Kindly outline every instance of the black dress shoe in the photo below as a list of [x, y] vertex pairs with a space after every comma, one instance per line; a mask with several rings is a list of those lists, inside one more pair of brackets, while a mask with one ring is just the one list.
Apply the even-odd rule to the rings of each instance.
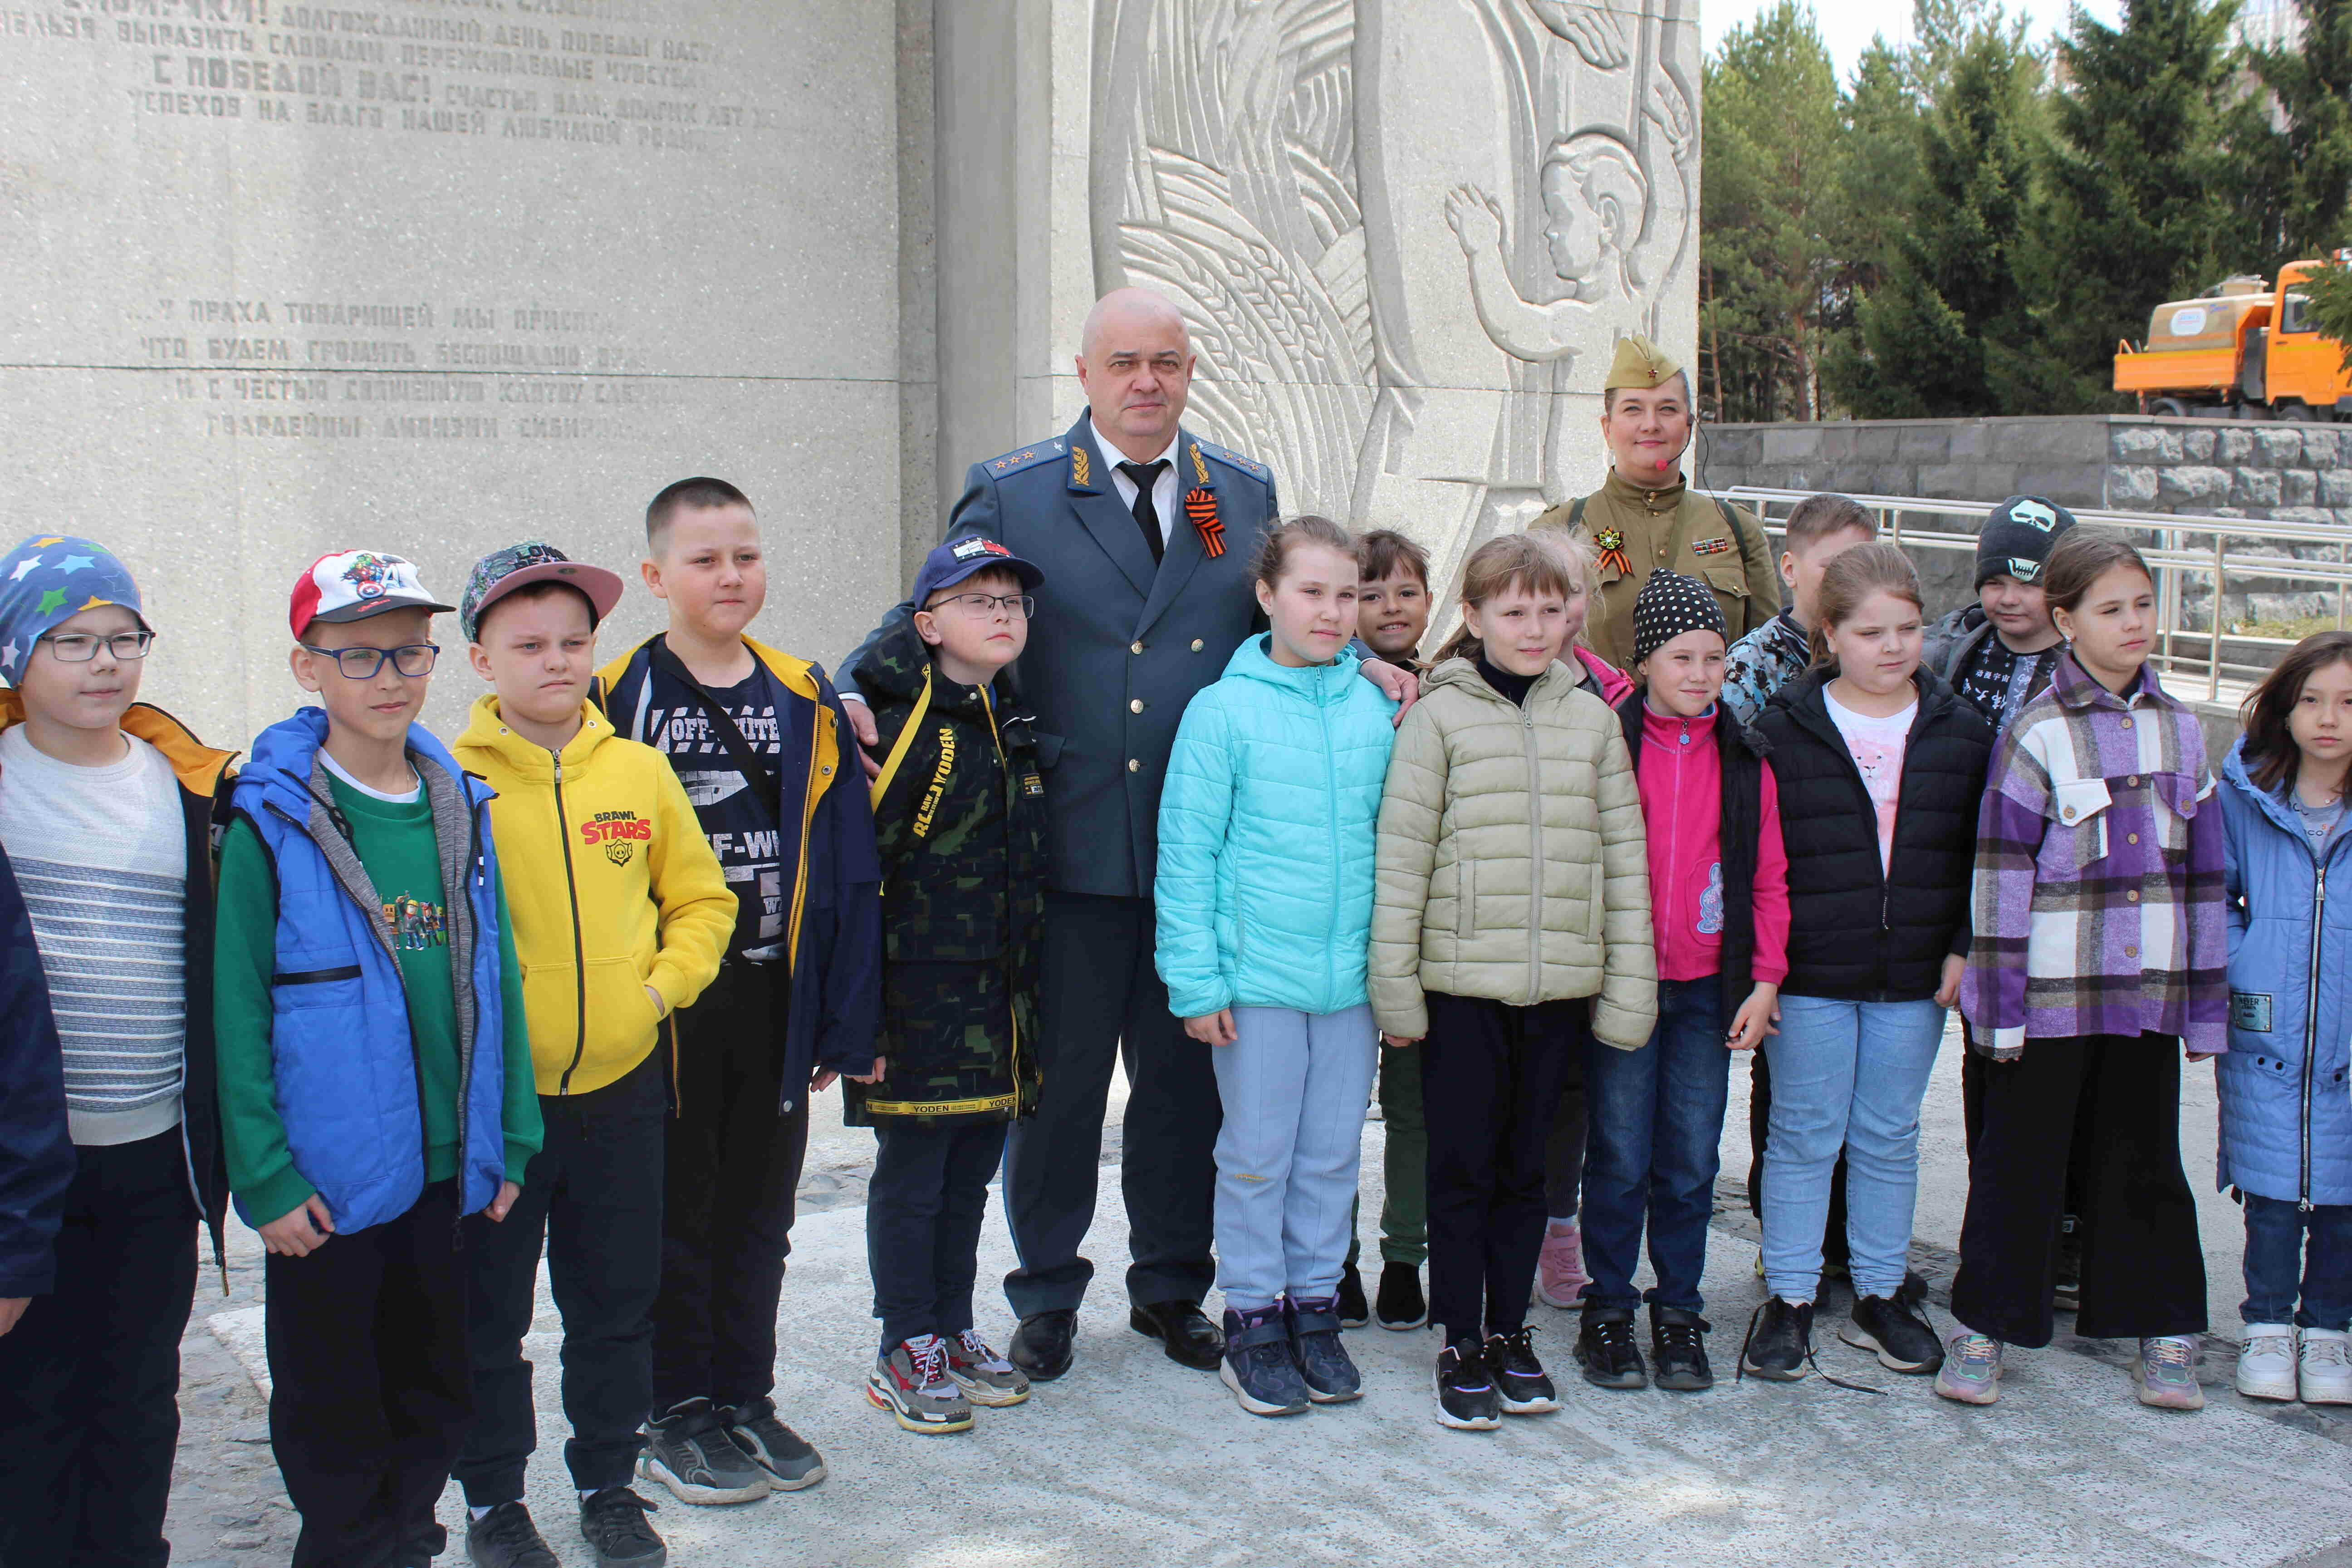
[[1008, 1359], [1033, 1382], [1049, 1382], [1059, 1378], [1069, 1370], [1074, 1355], [1076, 1310], [1050, 1310], [1021, 1319], [1008, 1348]]
[[1224, 1336], [1218, 1327], [1208, 1320], [1195, 1301], [1174, 1300], [1131, 1308], [1130, 1325], [1138, 1332], [1162, 1341], [1168, 1357], [1182, 1365], [1200, 1371], [1216, 1371], [1221, 1366], [1225, 1348]]

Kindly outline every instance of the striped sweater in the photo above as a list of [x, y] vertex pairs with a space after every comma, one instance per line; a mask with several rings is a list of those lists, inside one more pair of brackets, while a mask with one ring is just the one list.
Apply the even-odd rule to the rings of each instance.
[[2027, 703], [1999, 742], [1981, 809], [1973, 886], [1974, 934], [1960, 1000], [1978, 1048], [2000, 1060], [2018, 1058], [2029, 1038], [2154, 1034], [2181, 1038], [2193, 1053], [2227, 1050], [2227, 945], [2223, 907], [2224, 832], [2197, 716], [2163, 692], [2151, 669], [2126, 699], [2105, 690], [2070, 656], [2060, 659], [2052, 685]]

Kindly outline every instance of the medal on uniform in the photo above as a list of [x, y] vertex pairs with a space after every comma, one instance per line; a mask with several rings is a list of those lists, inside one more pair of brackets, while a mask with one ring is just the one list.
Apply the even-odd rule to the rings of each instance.
[[1196, 487], [1186, 492], [1182, 504], [1186, 514], [1200, 534], [1205, 555], [1211, 559], [1221, 557], [1225, 551], [1223, 540], [1223, 527], [1218, 517], [1214, 494], [1205, 488]]
[[1622, 529], [1612, 526], [1599, 529], [1594, 535], [1594, 542], [1597, 552], [1597, 563], [1603, 568], [1612, 570], [1621, 576], [1631, 574], [1630, 563], [1624, 552], [1624, 536]]

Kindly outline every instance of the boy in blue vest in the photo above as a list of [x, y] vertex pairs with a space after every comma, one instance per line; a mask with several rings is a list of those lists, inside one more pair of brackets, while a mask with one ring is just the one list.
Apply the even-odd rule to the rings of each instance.
[[219, 1089], [229, 1182], [240, 1212], [265, 1239], [272, 1447], [301, 1524], [294, 1568], [424, 1564], [446, 1544], [434, 1510], [473, 1413], [460, 1216], [505, 1217], [541, 1134], [523, 1005], [492, 844], [488, 793], [415, 719], [436, 658], [430, 616], [443, 611], [404, 558], [356, 550], [322, 556], [296, 582], [289, 611], [292, 674], [320, 701], [263, 731], [235, 785], [218, 886], [215, 1005]]

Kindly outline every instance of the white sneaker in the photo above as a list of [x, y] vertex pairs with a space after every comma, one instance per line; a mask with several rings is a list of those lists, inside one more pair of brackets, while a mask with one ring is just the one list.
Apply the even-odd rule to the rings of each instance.
[[[2287, 1324], [2249, 1324], [2245, 1326], [2245, 1341], [2238, 1359], [2235, 1374], [2235, 1387], [2240, 1394], [2253, 1398], [2288, 1402], [2297, 1398], [2296, 1330]], [[2340, 1342], [2335, 1349], [2338, 1376], [2352, 1374], [2352, 1366], [2346, 1365]]]
[[2303, 1330], [2297, 1372], [2300, 1396], [2304, 1403], [2316, 1405], [2352, 1405], [2352, 1336], [2344, 1331], [2313, 1328]]

